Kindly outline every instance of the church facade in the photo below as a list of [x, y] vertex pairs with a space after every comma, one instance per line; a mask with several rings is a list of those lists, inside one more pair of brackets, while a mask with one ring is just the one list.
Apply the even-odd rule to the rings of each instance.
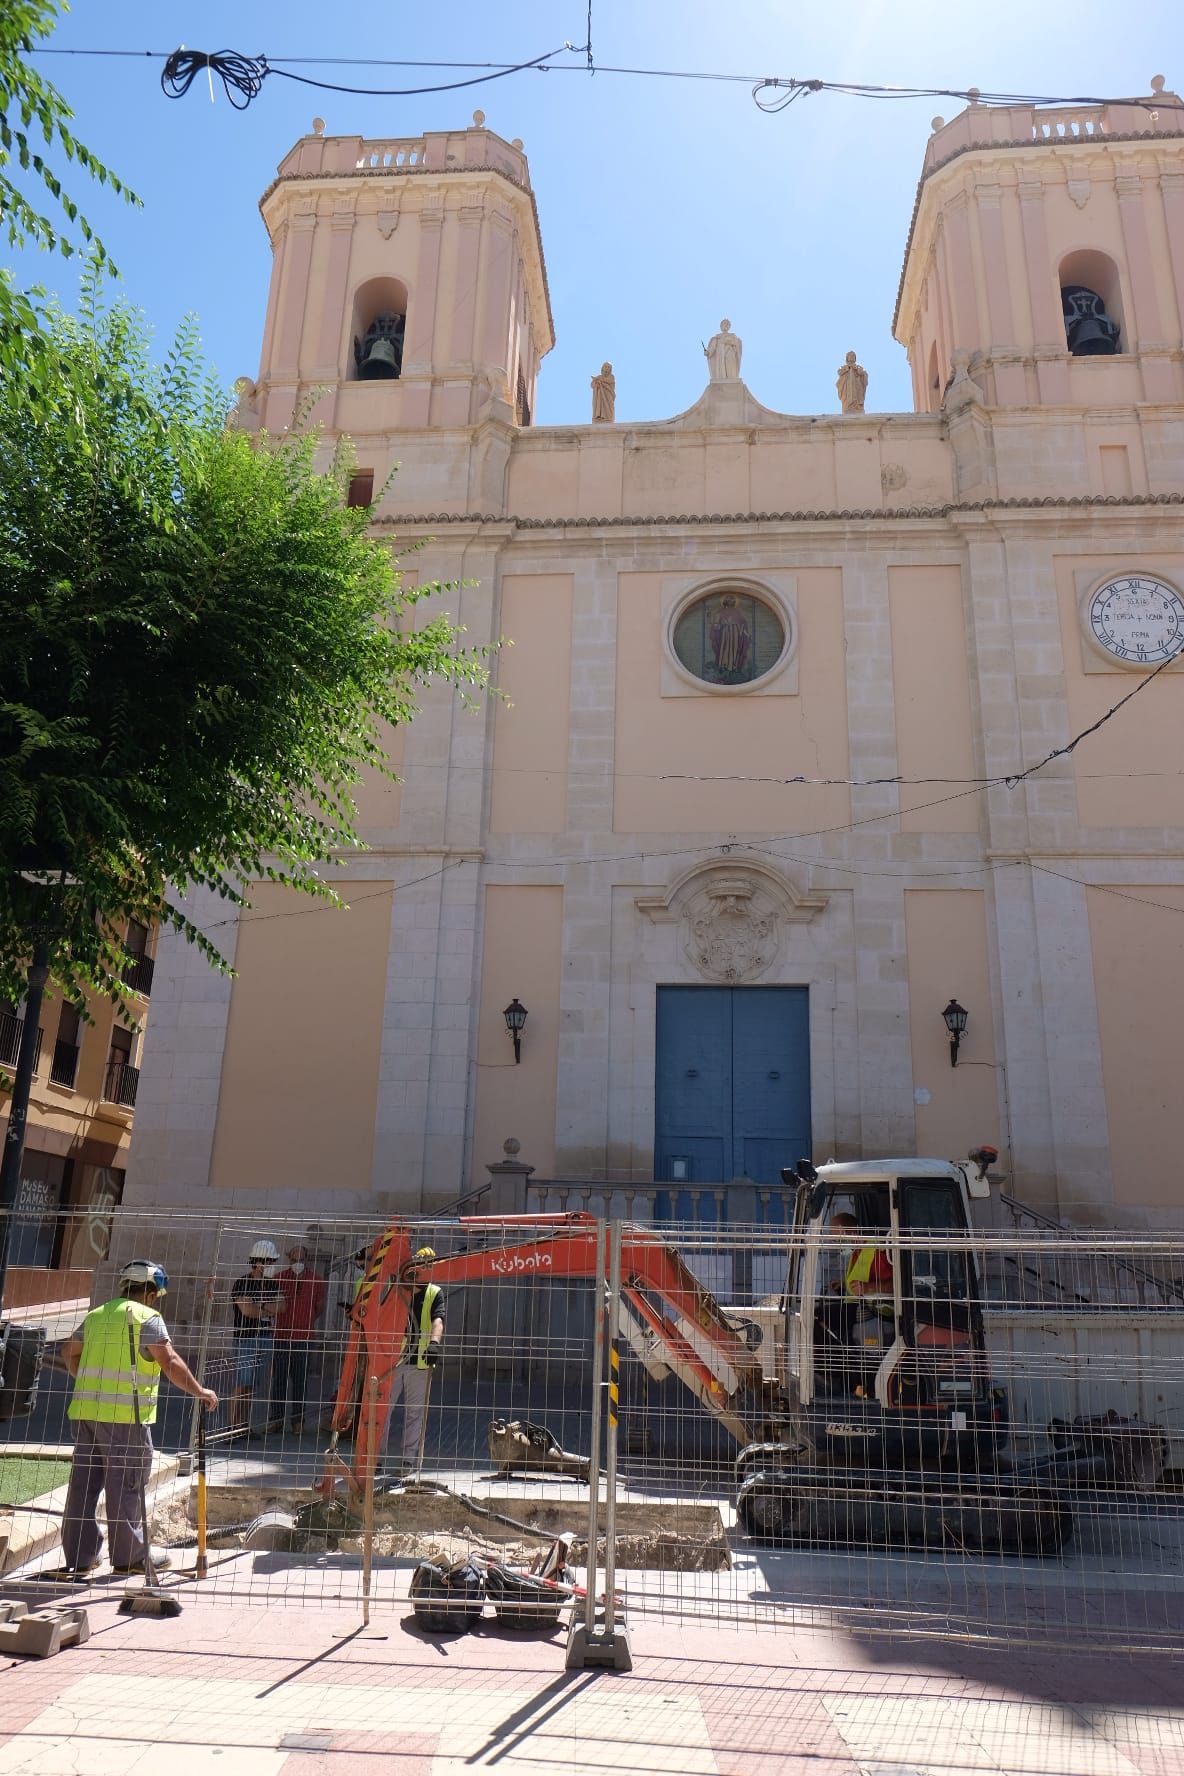
[[351, 910], [323, 909], [261, 883], [241, 919], [198, 903], [237, 972], [225, 980], [171, 936], [161, 942], [139, 1093], [129, 1201], [290, 1211], [295, 1222], [336, 1214], [432, 1211], [480, 1183], [511, 1137], [539, 1179], [599, 1180], [625, 1209], [656, 1186], [748, 1202], [798, 1156], [950, 1155], [993, 1143], [1010, 1192], [1060, 1218], [1155, 1227], [1184, 1221], [1175, 1139], [1184, 948], [1184, 645], [1184, 113], [1159, 82], [1147, 99], [1089, 109], [969, 108], [929, 137], [893, 323], [913, 369], [913, 412], [868, 412], [864, 373], [849, 353], [830, 415], [771, 412], [743, 382], [742, 316], [705, 347], [703, 396], [683, 415], [618, 424], [610, 364], [594, 378], [591, 423], [532, 425], [536, 378], [554, 337], [539, 224], [523, 150], [482, 127], [387, 142], [311, 134], [290, 150], [261, 203], [275, 258], [258, 380], [241, 384], [237, 423], [277, 431], [304, 407], [357, 448], [354, 492], [415, 577], [462, 582], [449, 600], [471, 643], [496, 643], [493, 696], [474, 713], [440, 690], [389, 747], [401, 780], [359, 786], [364, 853], [326, 866]]

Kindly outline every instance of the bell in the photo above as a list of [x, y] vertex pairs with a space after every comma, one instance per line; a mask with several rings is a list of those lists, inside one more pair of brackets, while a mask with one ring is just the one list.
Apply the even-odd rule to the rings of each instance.
[[398, 377], [400, 367], [392, 341], [384, 336], [379, 336], [369, 343], [365, 356], [359, 367], [359, 376], [363, 379], [392, 379]]
[[1114, 355], [1120, 350], [1120, 330], [1117, 324], [1107, 316], [1102, 298], [1084, 286], [1069, 285], [1062, 288], [1062, 303], [1068, 347], [1072, 356]]
[[1087, 315], [1068, 322], [1066, 330], [1070, 353], [1075, 356], [1112, 355], [1118, 351], [1117, 326], [1106, 317]]

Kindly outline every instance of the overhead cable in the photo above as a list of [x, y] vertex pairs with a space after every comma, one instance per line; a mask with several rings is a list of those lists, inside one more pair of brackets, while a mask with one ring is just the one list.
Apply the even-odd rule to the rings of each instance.
[[[567, 42], [554, 51], [515, 63], [401, 58], [261, 55], [251, 57], [232, 51], [205, 52], [182, 49], [173, 52], [54, 46], [34, 46], [32, 54], [163, 60], [167, 66], [161, 84], [169, 97], [182, 97], [203, 68], [219, 76], [234, 108], [243, 109], [256, 97], [271, 74], [319, 89], [361, 96], [401, 97], [455, 90], [525, 71], [565, 72], [746, 85], [759, 109], [774, 114], [804, 96], [821, 92], [872, 100], [954, 99], [973, 106], [1101, 106], [1120, 104], [1152, 109], [1181, 109], [1183, 104], [1176, 95], [1157, 91], [1148, 96], [1017, 93], [966, 88], [895, 85], [701, 70], [602, 64], [594, 62], [591, 38], [591, 8], [589, 4], [587, 38], [583, 46]], [[480, 72], [473, 78], [433, 85], [394, 89], [338, 84], [293, 72], [298, 66], [398, 67]], [[562, 62], [555, 59], [566, 52], [583, 59]]]
[[561, 47], [526, 61], [452, 82], [402, 89], [375, 89], [330, 82], [299, 74], [262, 55], [251, 57], [227, 49], [213, 52], [179, 49], [169, 54], [161, 74], [161, 87], [167, 97], [177, 99], [185, 96], [199, 72], [206, 70], [219, 77], [232, 107], [244, 111], [262, 90], [265, 80], [271, 75], [323, 90], [358, 96], [402, 97], [450, 91], [483, 84], [529, 68], [542, 69], [557, 56], [574, 48], [566, 41]]

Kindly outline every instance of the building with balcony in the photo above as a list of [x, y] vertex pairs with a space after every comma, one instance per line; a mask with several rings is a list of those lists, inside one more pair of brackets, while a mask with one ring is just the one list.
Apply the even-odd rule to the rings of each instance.
[[422, 547], [414, 573], [464, 583], [451, 602], [472, 643], [499, 641], [493, 698], [475, 715], [440, 691], [389, 745], [401, 781], [366, 780], [357, 792], [367, 853], [330, 863], [349, 913], [315, 908], [259, 883], [249, 913], [218, 931], [237, 976], [221, 979], [172, 935], [162, 940], [129, 1189], [137, 1202], [287, 1210], [296, 1224], [331, 1214], [431, 1211], [481, 1182], [511, 1136], [540, 1181], [590, 1180], [614, 1206], [707, 1192], [723, 1214], [777, 1196], [780, 1168], [802, 1155], [957, 1154], [992, 1141], [1014, 1195], [1081, 1221], [1179, 1225], [1176, 1029], [1184, 972], [1184, 668], [1172, 658], [1184, 639], [1184, 111], [1159, 80], [1147, 96], [1096, 108], [970, 107], [928, 139], [893, 322], [913, 369], [913, 412], [867, 412], [854, 365], [838, 412], [772, 412], [741, 378], [742, 311], [712, 339], [704, 394], [684, 414], [619, 424], [603, 382], [593, 423], [532, 425], [537, 375], [554, 338], [539, 222], [522, 148], [480, 126], [397, 142], [308, 134], [285, 157], [260, 206], [275, 256], [258, 379], [242, 382], [237, 423], [279, 431], [310, 398], [329, 436], [351, 434], [376, 536]]
[[[63, 997], [47, 992], [40, 1014], [36, 1065], [28, 1114], [21, 1177], [15, 1207], [4, 1306], [14, 1314], [36, 1317], [57, 1305], [90, 1297], [91, 1275], [106, 1254], [110, 1213], [122, 1200], [140, 1073], [138, 1063], [153, 981], [152, 935], [135, 921], [126, 932], [128, 963], [125, 975], [140, 1028], [135, 1032], [117, 1019], [110, 1001], [93, 996], [88, 999], [89, 1022]], [[0, 1110], [5, 1112], [24, 1024], [23, 1006], [0, 1012]]]

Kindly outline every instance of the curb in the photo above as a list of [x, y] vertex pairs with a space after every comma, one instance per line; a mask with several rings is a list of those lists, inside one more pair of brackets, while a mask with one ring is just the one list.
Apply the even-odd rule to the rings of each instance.
[[[69, 1483], [26, 1503], [0, 1509], [0, 1577], [6, 1577], [55, 1546], [60, 1541], [60, 1517], [64, 1507]], [[148, 1483], [150, 1509], [152, 1492], [164, 1482], [176, 1478], [179, 1456], [155, 1451]], [[28, 1445], [0, 1447], [2, 1454], [57, 1455], [68, 1459], [73, 1453], [73, 1446]]]

